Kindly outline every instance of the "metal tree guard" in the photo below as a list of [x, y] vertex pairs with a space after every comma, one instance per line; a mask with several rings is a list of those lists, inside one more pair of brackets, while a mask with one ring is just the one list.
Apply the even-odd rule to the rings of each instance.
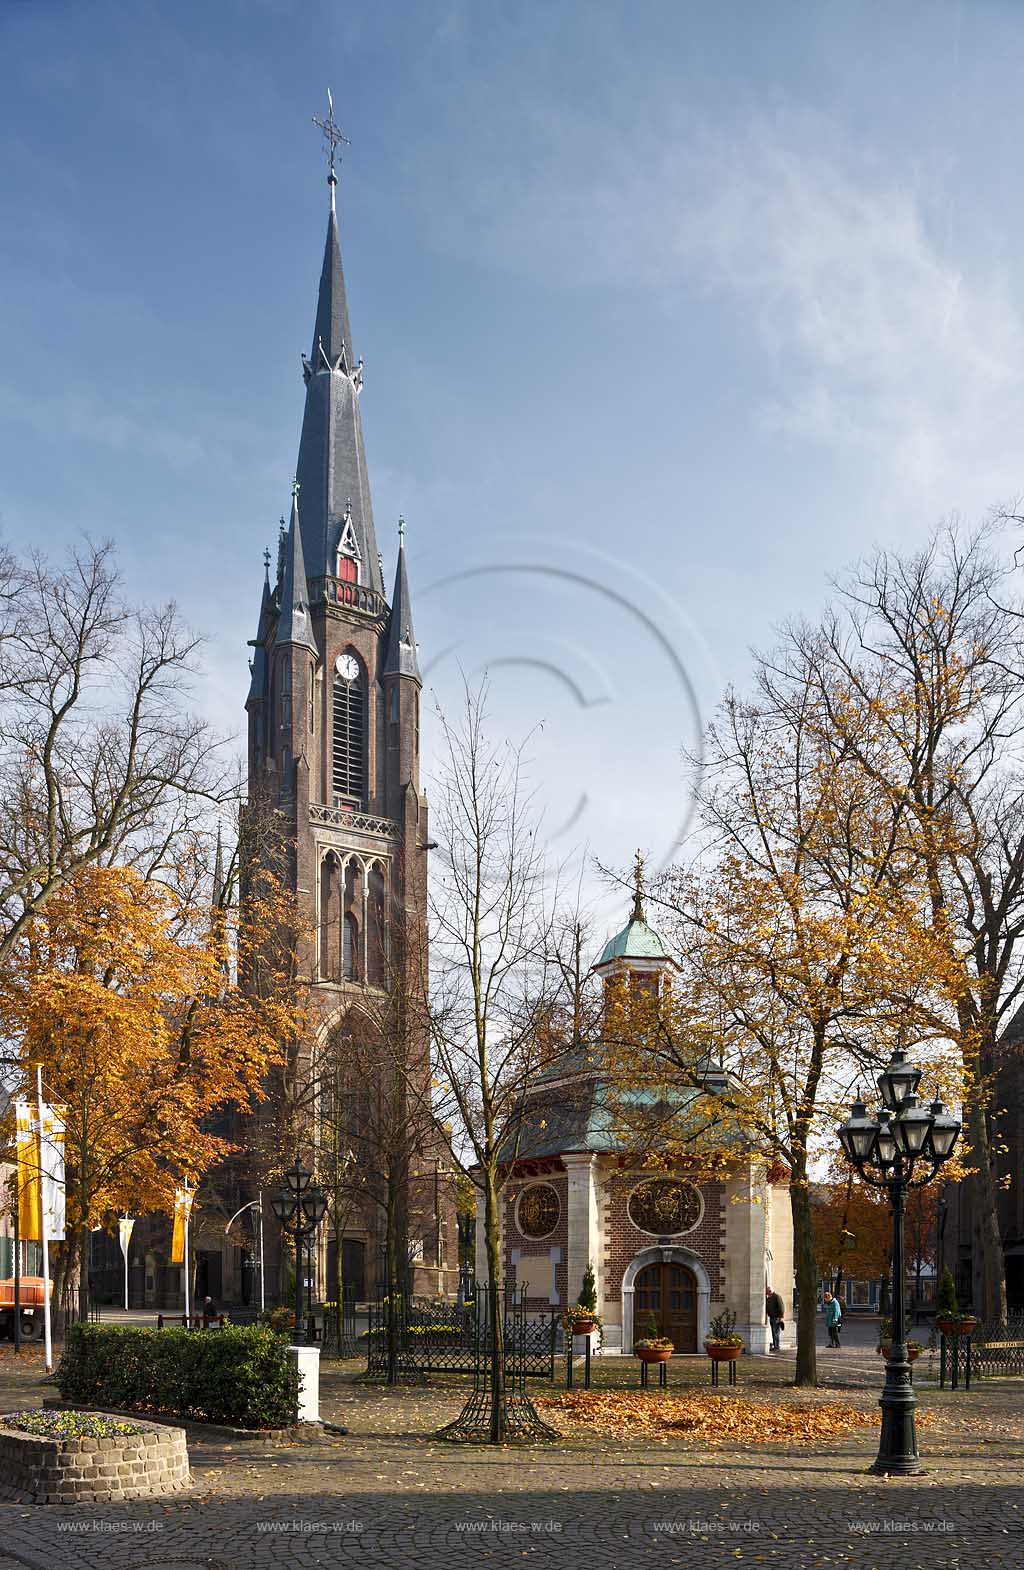
[[[525, 1388], [528, 1356], [528, 1326], [521, 1296], [511, 1289], [502, 1292], [492, 1286], [478, 1296], [485, 1298], [487, 1318], [482, 1335], [478, 1337], [474, 1369], [474, 1388], [458, 1417], [439, 1431], [436, 1437], [458, 1443], [485, 1443], [524, 1444], [557, 1441], [562, 1436], [541, 1419]], [[502, 1316], [504, 1377], [495, 1433], [494, 1414], [493, 1368], [496, 1352], [494, 1332], [499, 1312]]]
[[871, 1117], [859, 1093], [847, 1121], [836, 1131], [844, 1152], [867, 1185], [887, 1190], [892, 1208], [893, 1226], [892, 1265], [893, 1291], [892, 1338], [880, 1404], [882, 1415], [879, 1453], [870, 1470], [880, 1474], [913, 1475], [921, 1470], [916, 1438], [914, 1390], [906, 1340], [904, 1237], [904, 1216], [907, 1191], [932, 1180], [952, 1153], [961, 1125], [937, 1099], [927, 1108], [920, 1106], [916, 1093], [922, 1072], [911, 1064], [899, 1049], [876, 1081], [883, 1104], [876, 1117]]

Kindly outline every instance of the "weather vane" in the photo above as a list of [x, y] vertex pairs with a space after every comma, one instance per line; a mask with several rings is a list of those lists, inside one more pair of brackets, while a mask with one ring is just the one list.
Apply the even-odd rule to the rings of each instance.
[[332, 94], [328, 88], [327, 95], [329, 109], [327, 118], [323, 119], [313, 116], [312, 121], [322, 131], [329, 164], [329, 178], [334, 180], [337, 149], [340, 144], [351, 145], [350, 139], [343, 135], [334, 118]]
[[634, 885], [634, 903], [632, 915], [632, 920], [646, 922], [643, 900], [645, 860], [639, 847], [635, 853], [633, 877]]

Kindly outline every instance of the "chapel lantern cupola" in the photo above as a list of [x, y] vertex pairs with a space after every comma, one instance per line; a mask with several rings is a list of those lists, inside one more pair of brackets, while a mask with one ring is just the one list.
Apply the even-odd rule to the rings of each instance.
[[638, 848], [634, 864], [634, 897], [629, 921], [623, 929], [608, 940], [592, 971], [603, 980], [606, 996], [610, 987], [625, 982], [632, 988], [660, 993], [668, 982], [675, 965], [660, 934], [648, 925], [644, 905], [644, 858]]

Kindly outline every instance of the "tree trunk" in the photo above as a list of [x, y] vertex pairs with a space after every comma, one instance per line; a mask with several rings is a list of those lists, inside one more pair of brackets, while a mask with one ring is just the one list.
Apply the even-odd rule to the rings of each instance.
[[790, 1189], [796, 1289], [798, 1293], [796, 1370], [794, 1382], [797, 1387], [813, 1387], [817, 1385], [816, 1355], [816, 1271], [809, 1188], [806, 1176], [794, 1169], [791, 1176]]
[[78, 1321], [86, 1324], [89, 1318], [91, 1294], [90, 1271], [90, 1231], [83, 1227], [76, 1231], [74, 1246], [78, 1264]]
[[391, 1386], [397, 1384], [399, 1295], [404, 1289], [404, 1272], [399, 1273], [397, 1222], [398, 1187], [393, 1170], [388, 1166], [385, 1220], [385, 1248], [387, 1284], [387, 1308], [386, 1323], [387, 1357], [386, 1385]]
[[504, 1438], [505, 1390], [504, 1343], [504, 1306], [502, 1288], [498, 1194], [493, 1171], [486, 1171], [485, 1176], [484, 1196], [485, 1248], [488, 1267], [488, 1310], [491, 1322], [490, 1420], [489, 1443], [500, 1444]]
[[335, 1260], [334, 1279], [329, 1285], [329, 1291], [335, 1302], [335, 1327], [337, 1347], [341, 1349], [344, 1330], [343, 1301], [344, 1282], [343, 1277], [342, 1237], [343, 1228], [337, 1222], [342, 1210], [336, 1194], [334, 1211], [335, 1221]]
[[968, 1116], [968, 1134], [972, 1151], [972, 1164], [978, 1169], [972, 1178], [972, 1236], [974, 1310], [983, 1321], [1005, 1325], [1007, 1314], [1004, 1256], [998, 1218], [998, 1198], [994, 1178], [986, 1108], [976, 1094], [972, 1098]]

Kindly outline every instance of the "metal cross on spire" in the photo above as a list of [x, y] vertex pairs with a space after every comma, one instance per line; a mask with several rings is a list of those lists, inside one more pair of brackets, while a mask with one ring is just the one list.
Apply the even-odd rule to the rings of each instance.
[[313, 116], [312, 121], [322, 131], [329, 164], [329, 180], [334, 181], [337, 149], [340, 144], [351, 145], [350, 139], [343, 135], [334, 118], [333, 102], [331, 93], [329, 88], [327, 92], [328, 114], [325, 120]]
[[634, 858], [634, 902], [631, 920], [643, 922], [646, 920], [643, 901], [645, 860], [639, 847]]

